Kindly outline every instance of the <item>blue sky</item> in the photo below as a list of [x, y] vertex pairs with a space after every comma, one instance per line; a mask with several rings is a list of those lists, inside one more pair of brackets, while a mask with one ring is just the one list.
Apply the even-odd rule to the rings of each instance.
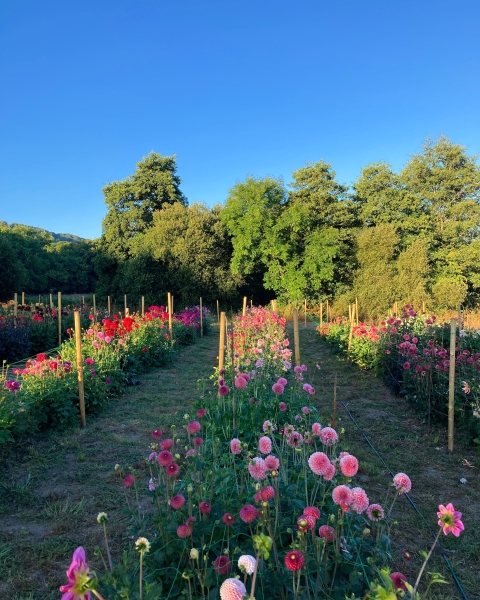
[[282, 175], [288, 184], [292, 171], [321, 158], [331, 163], [341, 183], [352, 183], [366, 164], [383, 159], [400, 169], [411, 154], [418, 152], [427, 136], [447, 135], [453, 141], [467, 146], [470, 154], [480, 153], [479, 2], [475, 1], [386, 1], [260, 0], [227, 1], [101, 0], [79, 2], [23, 0], [2, 0], [0, 7], [0, 220], [14, 221], [91, 238], [100, 236], [105, 207], [101, 190], [105, 183], [133, 174], [137, 162], [152, 150], [164, 155], [176, 154], [183, 190], [190, 202], [223, 203], [235, 182], [249, 175]]

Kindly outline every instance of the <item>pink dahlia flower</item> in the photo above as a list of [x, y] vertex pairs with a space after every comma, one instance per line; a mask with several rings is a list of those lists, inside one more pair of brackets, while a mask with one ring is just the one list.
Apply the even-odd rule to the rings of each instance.
[[366, 513], [368, 518], [372, 521], [379, 521], [383, 519], [384, 517], [384, 509], [378, 504], [371, 504], [367, 509]]
[[221, 385], [219, 388], [218, 392], [220, 396], [227, 396], [230, 390], [229, 390], [228, 386], [224, 385]]
[[266, 472], [267, 470], [265, 465], [265, 461], [259, 457], [254, 457], [248, 466], [249, 473], [255, 480], [260, 481], [266, 478], [267, 474]]
[[200, 501], [199, 508], [200, 512], [204, 514], [208, 514], [210, 513], [212, 508], [210, 504], [211, 503], [205, 502], [207, 501], [202, 501], [201, 503]]
[[85, 587], [93, 577], [89, 572], [89, 568], [86, 562], [86, 555], [83, 547], [79, 547], [74, 551], [71, 563], [66, 573], [68, 580], [68, 584], [60, 587], [60, 591], [64, 594], [62, 598], [66, 600], [91, 600], [91, 593], [89, 590], [85, 590]]
[[268, 436], [264, 436], [259, 439], [259, 449], [262, 454], [268, 454], [271, 452], [272, 448], [272, 444], [271, 440]]
[[166, 469], [166, 474], [171, 477], [175, 477], [178, 474], [179, 470], [179, 465], [173, 462], [167, 466]]
[[284, 393], [284, 386], [277, 382], [278, 383], [273, 384], [272, 389], [272, 390], [275, 394], [280, 395]]
[[352, 510], [358, 514], [360, 514], [368, 508], [369, 504], [369, 500], [367, 495], [364, 489], [360, 487], [356, 487], [351, 490], [352, 498], [350, 504]]
[[393, 481], [395, 487], [399, 494], [406, 493], [410, 492], [412, 486], [410, 478], [406, 474], [402, 473], [399, 473], [394, 476]]
[[322, 427], [320, 423], [316, 422], [312, 424], [312, 431], [314, 435], [319, 436], [322, 429]]
[[269, 501], [269, 500], [274, 498], [275, 496], [275, 491], [273, 487], [271, 486], [267, 486], [261, 490], [260, 491], [261, 499], [264, 501]]
[[174, 496], [173, 496], [170, 501], [170, 505], [174, 510], [178, 510], [182, 508], [184, 506], [185, 502], [185, 498], [182, 494], [178, 494]]
[[328, 525], [322, 525], [319, 529], [318, 533], [321, 538], [326, 538], [324, 539], [328, 542], [332, 542], [335, 538], [335, 531], [333, 527]]
[[169, 451], [165, 450], [158, 454], [158, 455], [157, 459], [160, 465], [166, 467], [173, 462], [173, 457], [171, 453]]
[[351, 477], [355, 476], [358, 470], [358, 461], [353, 455], [349, 455], [340, 459], [340, 468], [343, 474], [347, 477]]
[[324, 475], [327, 469], [331, 463], [328, 457], [325, 453], [321, 452], [315, 452], [309, 457], [308, 462], [310, 469], [317, 475]]
[[253, 505], [249, 504], [243, 506], [240, 510], [240, 519], [246, 523], [250, 523], [253, 522], [258, 515], [258, 511], [257, 510]]
[[352, 490], [345, 485], [339, 485], [333, 489], [332, 494], [332, 498], [335, 504], [340, 505], [349, 505], [352, 499]]
[[278, 383], [284, 387], [288, 384], [288, 382], [286, 378], [282, 377], [280, 377], [277, 382]]
[[287, 409], [287, 404], [284, 402], [280, 402], [279, 405], [279, 409], [281, 412], [285, 412]]
[[336, 470], [334, 465], [332, 464], [330, 464], [327, 469], [323, 476], [325, 481], [332, 481], [336, 473]]
[[233, 454], [239, 454], [242, 452], [241, 443], [237, 438], [235, 438], [231, 440], [230, 445], [230, 449]]
[[248, 382], [242, 377], [237, 377], [234, 383], [236, 388], [239, 389], [245, 389], [246, 387]]
[[201, 429], [201, 424], [197, 421], [193, 421], [189, 423], [187, 427], [188, 431], [189, 434], [192, 435], [198, 433]]
[[274, 470], [278, 470], [280, 463], [279, 459], [272, 455], [270, 455], [265, 458], [265, 463], [266, 469], [270, 471]]
[[309, 515], [313, 517], [317, 520], [319, 519], [321, 515], [321, 511], [316, 507], [312, 506], [309, 506], [304, 509], [303, 514], [305, 515]]
[[297, 550], [292, 551], [288, 552], [285, 558], [285, 565], [289, 570], [293, 571], [297, 571], [301, 569], [304, 564], [304, 557], [302, 553]]
[[271, 421], [270, 420], [266, 420], [263, 424], [262, 428], [265, 433], [272, 433], [276, 430], [275, 429]]
[[321, 431], [319, 435], [323, 445], [332, 446], [336, 444], [338, 440], [338, 434], [333, 428], [329, 427], [324, 427]]
[[220, 588], [220, 596], [221, 600], [242, 600], [247, 593], [245, 586], [240, 580], [234, 578], [230, 578], [225, 580], [222, 584]]
[[230, 513], [225, 513], [222, 517], [222, 521], [225, 525], [230, 526], [234, 524], [235, 522], [235, 517]]
[[453, 505], [450, 502], [447, 506], [439, 505], [439, 512], [436, 513], [439, 518], [438, 525], [443, 528], [443, 533], [446, 535], [451, 532], [454, 536], [459, 537], [460, 533], [464, 530], [464, 523], [461, 521], [462, 513], [455, 510]]
[[179, 525], [177, 529], [177, 533], [178, 537], [182, 538], [186, 538], [191, 536], [193, 532], [193, 528], [190, 524], [184, 523], [186, 524]]
[[316, 523], [316, 519], [312, 516], [311, 515], [303, 514], [297, 520], [297, 529], [302, 532], [310, 531], [310, 530], [314, 529]]
[[202, 409], [198, 409], [196, 415], [199, 418], [201, 418], [205, 416], [207, 411], [206, 410], [205, 408], [200, 408]]
[[161, 450], [170, 450], [173, 446], [173, 440], [169, 438], [166, 438], [168, 439], [163, 440], [160, 445]]

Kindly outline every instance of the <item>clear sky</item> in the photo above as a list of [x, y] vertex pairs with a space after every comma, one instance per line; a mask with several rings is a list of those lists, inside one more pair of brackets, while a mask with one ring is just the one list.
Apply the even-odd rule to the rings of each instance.
[[53, 0], [0, 0], [0, 220], [13, 221], [90, 238], [100, 236], [105, 207], [101, 190], [106, 182], [121, 179], [134, 172], [136, 163], [151, 150], [164, 155], [176, 154], [182, 189], [190, 202], [224, 203], [230, 187], [247, 176], [282, 175], [288, 184], [292, 171], [321, 158], [331, 163], [341, 183], [352, 183], [366, 164], [383, 159], [399, 169], [427, 138], [445, 134], [453, 141], [467, 146], [470, 154], [480, 153], [480, 3], [476, 0], [398, 0], [394, 2], [371, 0], [243, 0], [239, 1], [185, 0]]

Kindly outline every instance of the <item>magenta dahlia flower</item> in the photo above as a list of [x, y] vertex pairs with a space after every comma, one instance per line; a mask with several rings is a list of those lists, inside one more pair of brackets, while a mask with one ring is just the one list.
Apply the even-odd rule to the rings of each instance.
[[304, 557], [302, 553], [297, 550], [292, 551], [288, 552], [285, 558], [285, 565], [289, 570], [293, 571], [297, 571], [301, 569], [304, 564]]
[[250, 523], [253, 522], [258, 515], [258, 511], [257, 510], [253, 505], [249, 504], [247, 504], [242, 507], [240, 511], [240, 519], [246, 523]]
[[278, 470], [280, 463], [279, 459], [273, 455], [270, 455], [265, 458], [265, 463], [266, 469], [270, 471], [274, 470]]
[[86, 562], [86, 555], [83, 547], [79, 547], [74, 551], [71, 563], [67, 571], [68, 584], [60, 587], [60, 591], [63, 592], [62, 598], [66, 600], [91, 600], [91, 593], [89, 587], [92, 576], [89, 571], [89, 568]]

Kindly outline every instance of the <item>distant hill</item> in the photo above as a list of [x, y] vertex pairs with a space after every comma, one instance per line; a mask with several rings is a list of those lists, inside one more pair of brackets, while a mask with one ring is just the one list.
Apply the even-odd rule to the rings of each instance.
[[25, 227], [42, 232], [45, 232], [53, 236], [55, 242], [75, 242], [86, 241], [86, 239], [72, 234], [66, 233], [57, 233], [46, 230], [42, 228], [34, 227], [17, 223], [12, 223], [10, 224], [4, 221], [0, 221], [0, 226], [12, 228], [16, 226], [21, 226]]

